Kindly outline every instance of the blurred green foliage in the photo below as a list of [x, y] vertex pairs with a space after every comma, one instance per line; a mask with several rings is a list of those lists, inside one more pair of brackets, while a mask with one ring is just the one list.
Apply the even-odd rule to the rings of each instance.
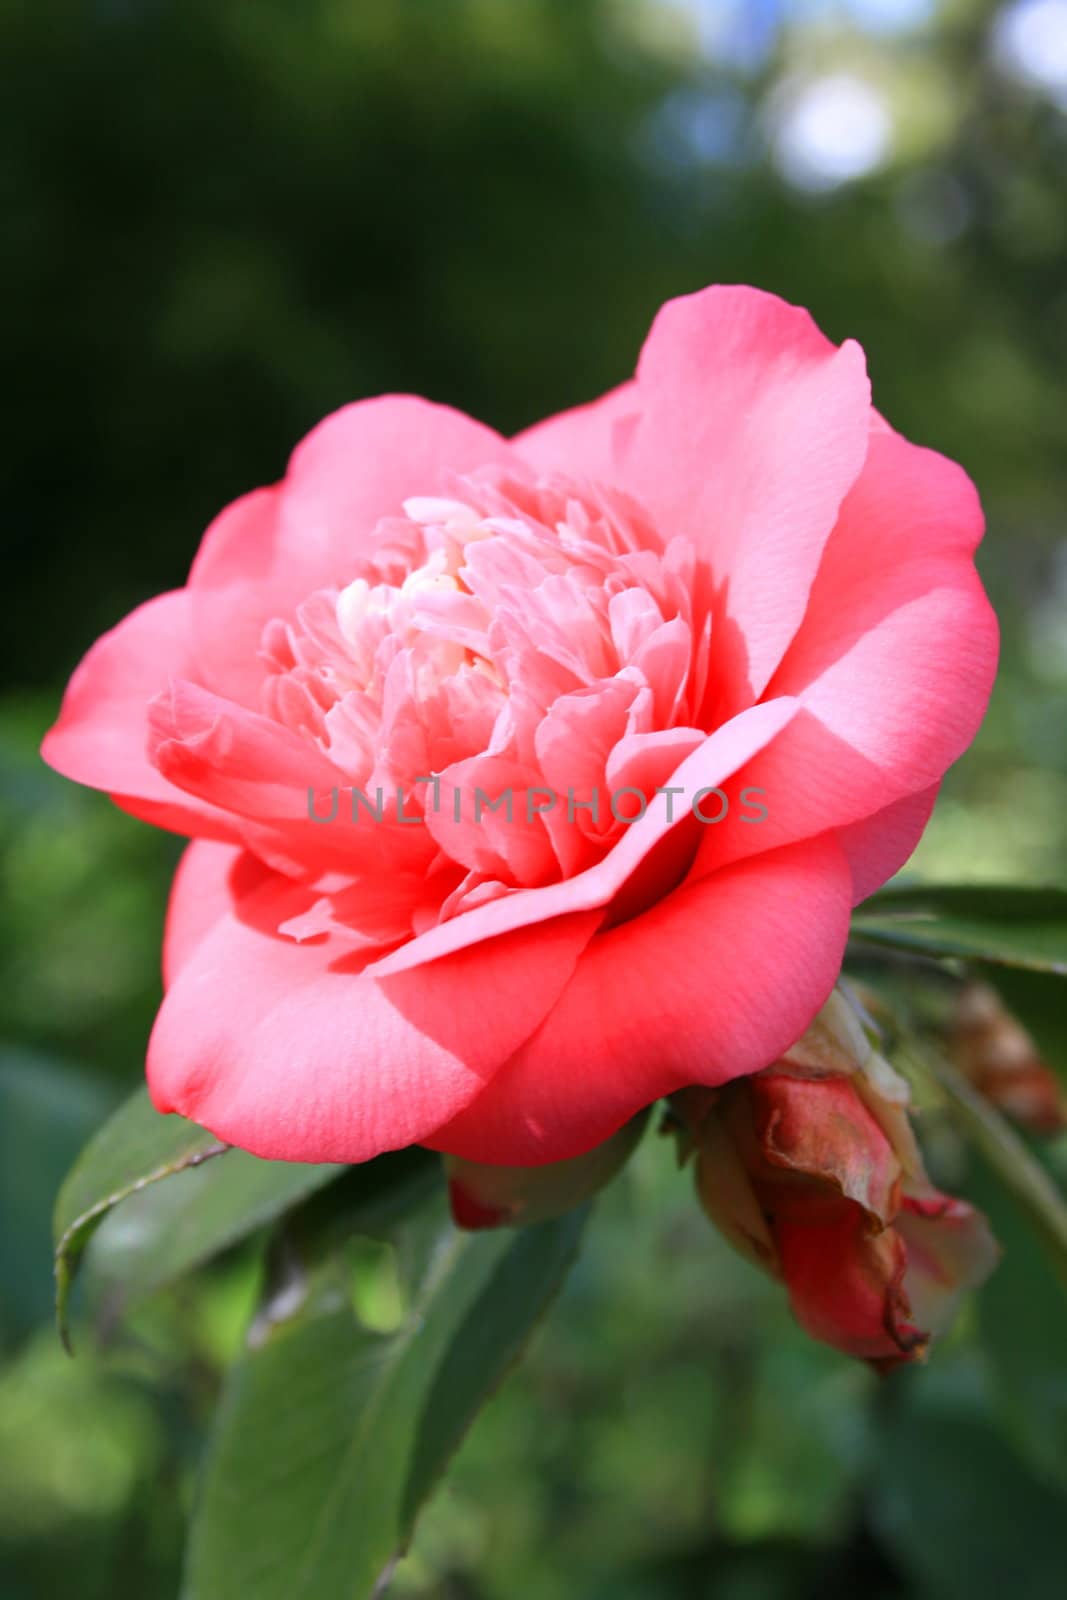
[[[900, 429], [961, 459], [981, 486], [991, 526], [981, 565], [1004, 624], [1004, 665], [986, 729], [948, 785], [912, 870], [941, 878], [1061, 881], [1067, 859], [1067, 362], [1067, 115], [1041, 87], [1012, 75], [995, 45], [1009, 8], [973, 0], [907, 5], [750, 0], [40, 0], [1, 7], [5, 351], [11, 376], [5, 443], [8, 581], [0, 751], [0, 1590], [4, 1600], [175, 1596], [183, 1523], [222, 1364], [234, 1354], [260, 1269], [256, 1244], [140, 1307], [103, 1354], [68, 1363], [50, 1329], [49, 1209], [61, 1175], [88, 1133], [138, 1076], [158, 992], [158, 939], [177, 845], [41, 769], [35, 751], [68, 673], [96, 635], [142, 598], [182, 582], [203, 525], [229, 498], [282, 472], [288, 449], [328, 409], [363, 394], [406, 388], [462, 407], [507, 431], [620, 381], [659, 302], [714, 280], [749, 280], [808, 305], [829, 334], [866, 345], [879, 405]], [[982, 1600], [1009, 1587], [1035, 1600], [1062, 1594], [1061, 1530], [1067, 1509], [1065, 1305], [974, 1164], [954, 1177], [996, 1211], [1008, 1263], [931, 1368], [881, 1383], [801, 1338], [777, 1295], [710, 1235], [661, 1141], [652, 1137], [599, 1210], [561, 1307], [466, 1444], [395, 1580], [396, 1595], [451, 1600], [808, 1600]], [[875, 96], [891, 134], [867, 173], [798, 186], [790, 107], [807, 87], [845, 76]]]

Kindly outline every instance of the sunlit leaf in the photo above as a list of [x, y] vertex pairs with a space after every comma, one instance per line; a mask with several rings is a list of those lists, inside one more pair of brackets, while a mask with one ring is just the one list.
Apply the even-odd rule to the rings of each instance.
[[1055, 889], [1023, 889], [988, 886], [919, 886], [886, 890], [865, 903], [853, 917], [852, 932], [854, 937], [918, 954], [957, 957], [1067, 976], [1067, 892]]

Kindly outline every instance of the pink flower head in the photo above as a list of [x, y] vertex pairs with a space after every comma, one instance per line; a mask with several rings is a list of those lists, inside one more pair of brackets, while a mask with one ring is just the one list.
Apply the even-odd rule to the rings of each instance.
[[972, 565], [982, 521], [973, 485], [952, 462], [904, 441], [873, 412], [860, 348], [829, 344], [805, 313], [752, 289], [729, 287], [668, 303], [655, 320], [633, 380], [591, 405], [546, 421], [509, 442], [457, 412], [406, 396], [357, 402], [327, 419], [297, 448], [283, 482], [237, 500], [209, 527], [185, 588], [146, 603], [94, 646], [74, 676], [43, 753], [64, 774], [107, 791], [132, 814], [192, 837], [174, 886], [164, 949], [167, 991], [148, 1051], [153, 1100], [263, 1157], [355, 1161], [418, 1141], [478, 1163], [533, 1164], [581, 1155], [663, 1093], [759, 1072], [801, 1034], [833, 986], [853, 905], [898, 869], [919, 839], [943, 772], [975, 735], [995, 671], [996, 625]]

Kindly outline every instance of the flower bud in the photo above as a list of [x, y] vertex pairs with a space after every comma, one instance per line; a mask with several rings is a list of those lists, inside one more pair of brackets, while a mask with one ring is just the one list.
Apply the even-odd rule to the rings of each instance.
[[956, 1066], [1007, 1117], [1035, 1134], [1053, 1135], [1067, 1129], [1067, 1099], [1056, 1076], [1042, 1060], [1032, 1036], [1003, 1005], [995, 989], [983, 983], [972, 982], [959, 991], [950, 1027], [949, 1049]]
[[927, 1178], [908, 1117], [908, 1087], [871, 1045], [859, 1013], [838, 989], [802, 1040], [769, 1069], [714, 1090], [689, 1088], [671, 1100], [683, 1130], [683, 1157], [695, 1154], [697, 1190], [706, 1213], [736, 1248], [785, 1284], [796, 1319], [812, 1336], [881, 1369], [922, 1358], [932, 1336], [946, 1328], [961, 1292], [985, 1279], [998, 1253], [983, 1217], [967, 1204], [939, 1193]]
[[648, 1115], [644, 1112], [627, 1123], [613, 1137], [579, 1157], [532, 1167], [511, 1167], [476, 1163], [446, 1154], [444, 1160], [453, 1219], [457, 1227], [472, 1230], [508, 1225], [527, 1225], [560, 1216], [589, 1199], [618, 1173], [636, 1146]]

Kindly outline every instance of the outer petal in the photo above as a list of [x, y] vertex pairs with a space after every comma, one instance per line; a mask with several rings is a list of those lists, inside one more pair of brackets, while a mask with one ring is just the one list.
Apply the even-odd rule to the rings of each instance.
[[628, 1160], [640, 1138], [647, 1119], [642, 1115], [632, 1120], [607, 1141], [574, 1160], [519, 1168], [470, 1162], [448, 1156], [445, 1161], [453, 1219], [459, 1227], [475, 1229], [505, 1225], [525, 1225], [557, 1217], [585, 1202], [614, 1178]]
[[895, 875], [906, 863], [914, 851], [930, 819], [940, 786], [935, 783], [926, 789], [895, 802], [861, 821], [837, 829], [837, 837], [849, 860], [853, 876], [853, 903], [858, 904]]
[[[761, 1073], [744, 1086], [751, 1098], [751, 1113], [761, 1155], [772, 1169], [781, 1169], [800, 1179], [806, 1178], [831, 1191], [831, 1203], [840, 1204], [841, 1197], [858, 1204], [882, 1226], [890, 1221], [895, 1211], [902, 1168], [887, 1138], [855, 1089], [850, 1076], [801, 1079], [782, 1072]], [[796, 1190], [796, 1213], [803, 1217], [816, 1208], [810, 1184]], [[782, 1186], [783, 1219], [791, 1214], [789, 1186]]]
[[857, 639], [850, 649], [804, 688], [799, 698], [830, 737], [822, 741], [828, 753], [834, 740], [854, 754], [847, 762], [859, 785], [871, 767], [883, 775], [880, 798], [883, 804], [931, 786], [969, 745], [984, 713], [995, 669], [997, 632], [995, 620], [976, 574], [942, 571], [926, 594], [908, 601]]
[[774, 682], [775, 692], [795, 693], [827, 730], [884, 773], [883, 804], [932, 786], [972, 740], [986, 708], [996, 667], [998, 634], [996, 621], [974, 569], [972, 556], [984, 528], [981, 508], [972, 483], [956, 464], [893, 433], [873, 435], [868, 461], [833, 533], [802, 627]]
[[952, 1322], [964, 1293], [983, 1284], [996, 1266], [1001, 1253], [984, 1216], [965, 1202], [938, 1194], [930, 1201], [907, 1196], [895, 1227], [906, 1245], [908, 1266], [903, 1285], [918, 1322], [936, 1334], [945, 1331]]
[[288, 616], [314, 589], [347, 582], [359, 571], [379, 519], [401, 513], [405, 498], [446, 492], [451, 474], [471, 472], [488, 463], [516, 464], [508, 444], [492, 430], [452, 409], [410, 396], [384, 396], [348, 405], [319, 423], [295, 450], [282, 485], [243, 497], [224, 511], [208, 529], [189, 578], [194, 599], [193, 626], [205, 682], [219, 692], [257, 707], [263, 669], [257, 657], [264, 624], [275, 616]]
[[542, 1026], [463, 1114], [422, 1142], [471, 1160], [521, 1165], [566, 1159], [594, 1146], [651, 1101], [690, 1083], [715, 1085], [769, 1066], [803, 1032], [835, 982], [847, 938], [851, 881], [846, 861], [831, 838], [764, 856], [671, 895], [643, 915], [595, 937], [568, 987]]
[[124, 807], [166, 828], [218, 838], [235, 838], [233, 827], [213, 806], [179, 791], [152, 765], [147, 755], [148, 702], [165, 688], [171, 676], [196, 677], [187, 591], [164, 593], [137, 608], [94, 644], [71, 677], [57, 722], [46, 735], [41, 749], [44, 759], [67, 778], [108, 792]]
[[760, 697], [802, 621], [810, 588], [842, 501], [861, 469], [869, 443], [870, 393], [862, 350], [852, 341], [837, 349], [818, 331], [808, 314], [772, 296], [745, 287], [716, 287], [666, 304], [655, 319], [637, 367], [642, 415], [623, 452], [623, 482], [648, 506], [664, 536], [685, 534], [709, 561], [718, 596], [714, 630], [720, 717]]
[[[782, 1276], [776, 1246], [767, 1218], [735, 1140], [730, 1136], [722, 1119], [714, 1108], [700, 1126], [695, 1175], [697, 1193], [707, 1216], [737, 1251], [754, 1265], [778, 1278]], [[702, 1090], [691, 1090], [673, 1098], [672, 1104], [677, 1105], [680, 1099], [707, 1092]]]
[[746, 770], [745, 782], [766, 790], [767, 821], [750, 829], [706, 837], [697, 873], [752, 852], [835, 827], [849, 829], [843, 841], [854, 865], [857, 899], [871, 892], [905, 860], [921, 832], [938, 781], [974, 737], [988, 700], [996, 665], [997, 624], [973, 566], [972, 553], [982, 531], [981, 509], [967, 475], [946, 459], [886, 431], [873, 433], [868, 461], [840, 516], [818, 575], [802, 627], [768, 690], [795, 696], [805, 713]]
[[907, 1249], [893, 1227], [873, 1234], [861, 1207], [846, 1202], [821, 1222], [783, 1222], [777, 1229], [778, 1249], [795, 1317], [809, 1334], [843, 1352], [886, 1369], [917, 1358], [925, 1348], [929, 1335], [914, 1322], [903, 1281], [907, 1265]]
[[289, 556], [280, 539], [280, 487], [260, 488], [237, 499], [219, 513], [205, 531], [189, 574], [190, 620], [204, 683], [216, 692], [258, 710], [265, 665], [259, 655], [265, 624], [275, 616], [288, 616], [316, 585], [305, 581], [300, 561]]
[[637, 421], [641, 401], [636, 383], [630, 380], [592, 402], [561, 413], [535, 425], [516, 436], [512, 442], [517, 453], [541, 473], [561, 472], [581, 478], [589, 478], [611, 483], [617, 479], [620, 450]]
[[414, 1142], [461, 1109], [538, 1025], [565, 984], [598, 919], [588, 915], [557, 919], [530, 932], [443, 960], [424, 972], [377, 981], [365, 974], [366, 957], [335, 935], [298, 945], [274, 930], [308, 908], [310, 895], [274, 875], [243, 895], [230, 874], [231, 906], [193, 946], [164, 1000], [149, 1046], [148, 1077], [153, 1100], [161, 1111], [178, 1111], [252, 1153], [272, 1159], [358, 1162]]
[[269, 870], [254, 857], [235, 846], [195, 839], [184, 851], [173, 880], [164, 933], [163, 952], [164, 985], [169, 988], [202, 940], [235, 903], [269, 876]]
[[857, 642], [904, 605], [945, 583], [961, 583], [973, 573], [972, 556], [983, 534], [983, 513], [974, 486], [959, 466], [935, 452], [913, 445], [894, 432], [875, 432], [864, 470], [846, 501], [830, 541], [800, 630], [778, 675], [778, 684], [812, 685], [849, 657]]

